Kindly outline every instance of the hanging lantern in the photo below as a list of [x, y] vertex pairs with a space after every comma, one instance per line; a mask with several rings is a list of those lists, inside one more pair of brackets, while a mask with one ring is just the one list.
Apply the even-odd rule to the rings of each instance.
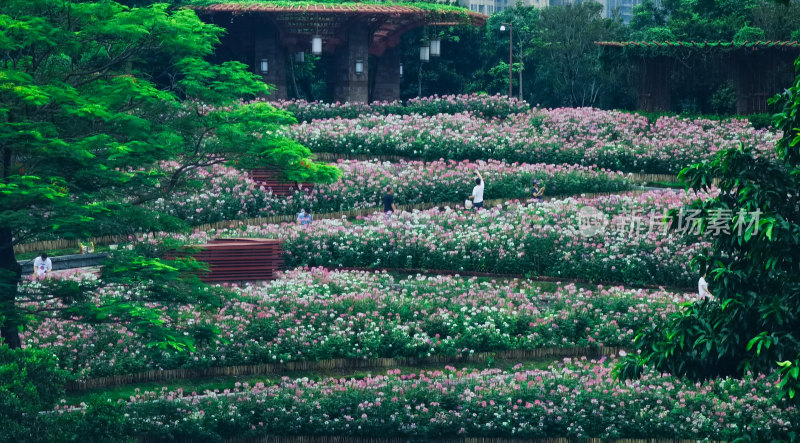
[[439, 57], [441, 54], [441, 40], [437, 38], [430, 41], [430, 56], [435, 57]]
[[425, 45], [427, 46], [421, 46], [420, 49], [420, 60], [424, 62], [425, 62], [429, 61], [430, 57], [430, 46]]
[[312, 37], [312, 54], [317, 55], [323, 54], [322, 53], [322, 37], [318, 35], [316, 35]]
[[268, 59], [261, 59], [259, 64], [260, 72], [260, 73], [264, 75], [268, 74]]
[[300, 51], [295, 53], [295, 62], [298, 63], [304, 63], [304, 52]]
[[364, 64], [363, 60], [356, 60], [355, 63], [355, 74], [359, 76], [363, 74], [364, 70]]
[[401, 62], [399, 65], [399, 77], [402, 79], [404, 75], [403, 69], [403, 65]]

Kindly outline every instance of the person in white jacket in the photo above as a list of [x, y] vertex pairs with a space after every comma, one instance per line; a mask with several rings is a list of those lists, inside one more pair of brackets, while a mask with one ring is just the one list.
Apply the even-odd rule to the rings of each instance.
[[49, 277], [49, 274], [52, 269], [52, 262], [45, 251], [39, 255], [39, 256], [35, 258], [33, 266], [33, 280], [41, 279], [45, 279]]
[[698, 296], [701, 298], [714, 298], [713, 294], [709, 292], [707, 280], [705, 280], [706, 274], [705, 272], [700, 278], [698, 284]]
[[476, 186], [474, 186], [471, 197], [470, 197], [473, 201], [473, 206], [475, 209], [477, 211], [483, 208], [484, 196], [484, 191], [485, 183], [481, 174], [479, 171], [476, 171], [478, 177], [475, 180]]

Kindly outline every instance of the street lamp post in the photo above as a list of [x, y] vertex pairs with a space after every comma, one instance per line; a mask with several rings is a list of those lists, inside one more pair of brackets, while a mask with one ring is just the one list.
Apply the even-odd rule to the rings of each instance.
[[512, 50], [513, 46], [513, 27], [511, 23], [501, 23], [500, 30], [502, 32], [506, 30], [506, 27], [508, 27], [510, 35], [509, 46], [509, 90], [508, 95], [510, 99], [512, 96], [512, 90], [513, 68], [513, 54]]

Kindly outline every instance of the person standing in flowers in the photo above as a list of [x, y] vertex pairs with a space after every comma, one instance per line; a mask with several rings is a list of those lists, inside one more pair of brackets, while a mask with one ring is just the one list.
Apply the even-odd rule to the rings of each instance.
[[310, 216], [310, 211], [306, 211], [306, 209], [301, 209], [300, 213], [298, 214], [297, 223], [300, 225], [310, 225], [312, 221], [311, 214]]
[[700, 298], [714, 298], [713, 294], [709, 291], [707, 282], [705, 278], [707, 274], [705, 272], [700, 278], [698, 284], [698, 294]]
[[543, 202], [543, 196], [545, 188], [544, 184], [541, 183], [539, 179], [533, 179], [532, 194], [532, 201], [539, 202]]
[[383, 204], [384, 212], [387, 218], [388, 218], [396, 211], [396, 207], [394, 201], [393, 191], [391, 187], [387, 187], [386, 192], [383, 197]]
[[39, 256], [35, 258], [33, 266], [33, 280], [42, 279], [47, 279], [52, 268], [52, 262], [48, 256], [46, 252], [42, 252]]
[[483, 208], [485, 183], [483, 178], [480, 172], [476, 170], [477, 176], [475, 179], [476, 184], [473, 189], [472, 194], [470, 198], [473, 202], [473, 206], [475, 209], [477, 211]]

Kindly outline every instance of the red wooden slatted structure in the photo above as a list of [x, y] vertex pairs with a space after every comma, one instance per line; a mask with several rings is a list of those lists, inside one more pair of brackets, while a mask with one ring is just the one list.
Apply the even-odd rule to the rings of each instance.
[[[282, 244], [282, 240], [272, 239], [246, 238], [230, 238], [213, 240], [205, 245], [192, 246], [201, 250], [193, 256], [197, 261], [207, 262], [210, 272], [200, 275], [200, 280], [208, 283], [213, 282], [267, 280], [272, 280], [276, 278], [276, 272], [283, 268], [284, 262]], [[182, 256], [181, 252], [177, 251], [173, 253], [169, 253], [166, 257]]]
[[257, 168], [249, 171], [249, 174], [254, 181], [262, 185], [267, 189], [271, 189], [274, 195], [285, 197], [293, 195], [297, 190], [301, 190], [305, 192], [310, 192], [313, 188], [313, 184], [298, 183], [296, 182], [288, 183], [281, 180], [281, 173], [278, 169], [264, 168]]
[[282, 241], [275, 239], [262, 239], [243, 238], [239, 239], [220, 239], [211, 241], [194, 257], [198, 260], [208, 263], [211, 272], [201, 276], [201, 280], [205, 282], [240, 281], [247, 280], [271, 280], [276, 278], [276, 272], [282, 268], [284, 263]]

